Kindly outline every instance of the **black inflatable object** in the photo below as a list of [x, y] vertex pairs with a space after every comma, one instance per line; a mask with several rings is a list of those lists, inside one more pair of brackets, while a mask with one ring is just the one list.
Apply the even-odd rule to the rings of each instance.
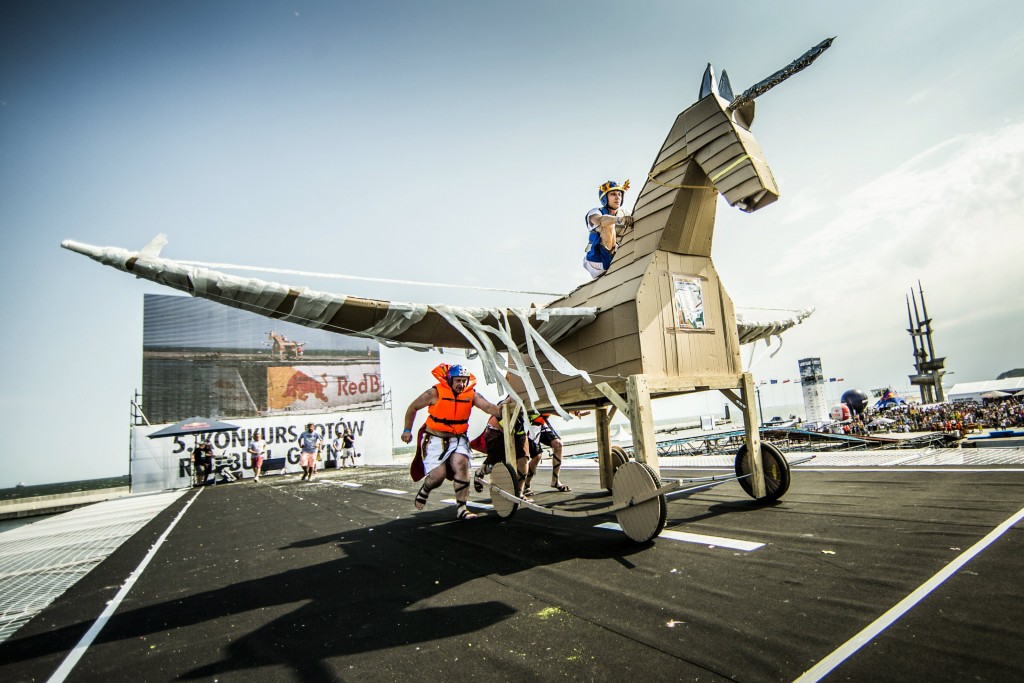
[[841, 397], [841, 402], [847, 404], [852, 412], [858, 414], [862, 414], [868, 405], [870, 398], [866, 392], [858, 389], [852, 389], [843, 393]]

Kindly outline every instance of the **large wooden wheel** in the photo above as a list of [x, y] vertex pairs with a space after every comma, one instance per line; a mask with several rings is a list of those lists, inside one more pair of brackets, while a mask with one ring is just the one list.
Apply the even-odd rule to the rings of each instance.
[[610, 452], [612, 467], [612, 484], [606, 487], [609, 492], [612, 491], [614, 484], [614, 478], [616, 473], [620, 467], [630, 461], [628, 453], [621, 446], [611, 446]]
[[[665, 495], [661, 494], [653, 498], [625, 508], [616, 513], [618, 523], [629, 538], [638, 542], [646, 542], [657, 536], [665, 525], [667, 518], [667, 501]], [[660, 479], [653, 469], [645, 464], [632, 461], [619, 466], [614, 478], [613, 495], [614, 506], [624, 505], [650, 494], [661, 487]]]
[[[754, 498], [761, 502], [772, 502], [778, 500], [787, 492], [791, 482], [790, 468], [788, 462], [779, 449], [769, 443], [761, 443], [761, 448], [763, 468], [765, 480], [766, 494], [763, 498]], [[735, 462], [736, 475], [740, 477], [739, 484], [748, 495], [755, 497], [753, 491], [753, 483], [748, 475], [751, 470], [747, 456], [747, 446], [743, 445], [738, 451]]]
[[502, 518], [509, 518], [518, 510], [519, 504], [511, 501], [495, 491], [496, 487], [504, 491], [512, 493], [516, 492], [516, 473], [508, 463], [502, 462], [494, 465], [490, 476], [491, 490], [490, 488], [491, 502], [496, 513]]
[[619, 446], [611, 446], [611, 452], [613, 475], [623, 465], [627, 463], [630, 459], [625, 449]]

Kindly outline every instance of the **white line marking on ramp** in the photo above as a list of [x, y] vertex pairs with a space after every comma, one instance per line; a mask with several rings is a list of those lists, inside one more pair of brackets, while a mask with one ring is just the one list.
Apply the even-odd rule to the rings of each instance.
[[[663, 530], [656, 538], [666, 538], [679, 541], [732, 549], [748, 552], [763, 547], [764, 543], [753, 542], [727, 538], [667, 530]], [[622, 531], [621, 526], [616, 523], [608, 522], [594, 526], [598, 528]]]
[[995, 528], [974, 545], [941, 570], [863, 630], [801, 675], [794, 683], [813, 683], [820, 680], [921, 601], [930, 593], [1024, 517], [1024, 508]]
[[191, 505], [202, 492], [202, 487], [186, 504], [154, 544], [138, 566], [127, 579], [113, 599], [106, 606], [95, 622], [50, 677], [47, 683], [60, 683], [64, 681], [110, 618], [154, 556], [172, 530], [180, 520]]
[[[469, 507], [487, 510], [494, 510], [493, 505], [489, 504], [472, 501], [467, 501], [467, 507]], [[441, 502], [444, 504], [452, 505], [456, 505], [457, 501], [454, 499], [443, 499]]]
[[382, 489], [377, 489], [378, 492], [385, 493], [391, 495], [398, 495], [402, 496], [407, 495], [406, 491], [384, 488], [380, 488]]

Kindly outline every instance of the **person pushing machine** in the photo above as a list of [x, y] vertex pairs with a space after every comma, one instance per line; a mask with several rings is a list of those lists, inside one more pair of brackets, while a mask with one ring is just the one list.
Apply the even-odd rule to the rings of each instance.
[[423, 509], [432, 490], [438, 488], [446, 478], [452, 479], [457, 505], [457, 519], [468, 520], [478, 517], [466, 505], [469, 493], [471, 462], [471, 452], [467, 435], [471, 411], [475, 407], [495, 417], [501, 418], [501, 409], [475, 391], [476, 380], [462, 365], [440, 364], [431, 372], [439, 381], [411, 402], [405, 414], [404, 429], [401, 438], [404, 443], [412, 443], [412, 428], [419, 410], [427, 407], [428, 415], [426, 421], [419, 431], [416, 455], [409, 471], [414, 481], [424, 480], [414, 502], [417, 511]]

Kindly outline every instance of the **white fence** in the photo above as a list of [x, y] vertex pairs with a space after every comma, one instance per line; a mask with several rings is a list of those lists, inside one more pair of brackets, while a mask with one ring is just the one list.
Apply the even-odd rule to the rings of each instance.
[[[392, 434], [392, 413], [389, 409], [322, 414], [306, 414], [226, 420], [240, 428], [234, 432], [221, 432], [208, 435], [212, 442], [219, 463], [226, 464], [226, 470], [241, 478], [253, 477], [251, 458], [246, 449], [252, 436], [259, 430], [267, 443], [267, 458], [285, 458], [285, 472], [300, 472], [297, 437], [311, 421], [325, 440], [324, 460], [334, 459], [329, 445], [346, 425], [355, 435], [355, 451], [361, 456], [356, 462], [367, 465], [389, 465], [393, 463]], [[190, 487], [192, 483], [191, 451], [197, 440], [194, 436], [149, 439], [148, 435], [168, 425], [133, 426], [131, 440], [131, 476], [133, 492], [158, 491]]]

